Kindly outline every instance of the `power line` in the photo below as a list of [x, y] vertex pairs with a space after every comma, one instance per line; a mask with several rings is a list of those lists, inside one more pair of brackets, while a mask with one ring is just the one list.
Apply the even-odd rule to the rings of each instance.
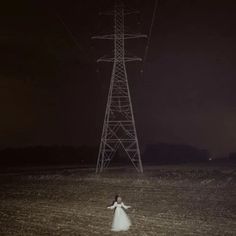
[[158, 8], [159, 0], [155, 0], [155, 3], [153, 11], [151, 24], [149, 30], [147, 42], [146, 48], [145, 48], [143, 60], [143, 64], [141, 72], [143, 75], [144, 67], [146, 60], [148, 52], [149, 46], [151, 39], [152, 32], [154, 23], [155, 22], [156, 14]]
[[64, 28], [67, 32], [74, 43], [78, 48], [79, 50], [80, 48], [80, 46], [77, 39], [74, 35], [70, 29], [66, 24], [63, 19], [59, 14], [60, 13], [55, 13], [55, 14], [57, 18], [64, 27]]

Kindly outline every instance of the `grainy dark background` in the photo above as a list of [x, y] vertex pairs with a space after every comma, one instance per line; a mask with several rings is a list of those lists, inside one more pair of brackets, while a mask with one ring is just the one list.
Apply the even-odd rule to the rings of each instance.
[[[0, 122], [0, 148], [36, 145], [69, 145], [76, 146], [85, 145], [98, 146], [101, 132], [110, 77], [111, 65], [96, 64], [97, 57], [112, 53], [112, 43], [91, 40], [92, 35], [113, 31], [111, 18], [97, 15], [99, 12], [112, 7], [111, 1], [15, 1], [1, 3], [0, 12], [0, 105], [1, 109]], [[188, 144], [209, 150], [216, 157], [220, 157], [236, 150], [236, 95], [235, 64], [236, 60], [235, 1], [197, 0], [160, 0], [147, 55], [146, 63], [134, 63], [127, 66], [139, 138], [142, 147], [159, 142]], [[139, 1], [127, 1], [128, 8], [140, 9], [140, 14], [127, 17], [127, 31], [147, 33], [150, 26], [154, 1]], [[127, 50], [138, 56], [143, 56], [147, 40], [139, 39], [132, 43], [127, 42]], [[143, 69], [145, 73], [139, 73]]]

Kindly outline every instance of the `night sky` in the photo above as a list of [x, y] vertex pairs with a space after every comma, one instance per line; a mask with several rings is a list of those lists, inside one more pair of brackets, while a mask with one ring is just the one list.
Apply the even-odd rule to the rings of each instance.
[[[76, 1], [9, 1], [0, 7], [0, 56], [0, 105], [1, 109], [0, 124], [0, 148], [36, 145], [88, 145], [95, 146], [99, 145], [112, 66], [111, 64], [97, 64], [96, 59], [101, 56], [112, 54], [112, 42], [108, 41], [91, 40], [92, 35], [112, 33], [112, 18], [105, 16], [99, 16], [98, 12], [112, 8], [111, 1]], [[218, 158], [236, 150], [236, 34], [236, 1], [198, 0], [160, 0], [154, 24], [147, 57], [144, 63], [137, 62], [129, 63], [127, 68], [139, 140], [142, 148], [149, 144], [161, 142], [193, 145], [199, 148], [207, 149]], [[126, 21], [129, 32], [147, 34], [151, 23], [154, 1], [133, 1], [128, 1], [128, 8], [140, 9], [140, 14], [127, 17]], [[147, 44], [146, 39], [138, 39], [127, 42], [127, 51], [142, 58]]]

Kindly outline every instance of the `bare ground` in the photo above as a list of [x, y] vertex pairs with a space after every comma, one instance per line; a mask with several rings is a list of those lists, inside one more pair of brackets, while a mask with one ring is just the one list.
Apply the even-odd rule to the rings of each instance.
[[[82, 235], [138, 235], [142, 236], [151, 235], [236, 235], [236, 168], [217, 168], [182, 166], [177, 167], [161, 167], [145, 168], [145, 175], [138, 175], [130, 169], [112, 169], [100, 176], [93, 174], [94, 169], [79, 169], [73, 168], [48, 170], [44, 171], [29, 170], [21, 173], [7, 173], [0, 175], [0, 236], [11, 235]], [[133, 206], [127, 212], [133, 223], [131, 228], [128, 232], [112, 233], [110, 229], [113, 211], [105, 209], [113, 200], [117, 193], [122, 194], [125, 204]]]

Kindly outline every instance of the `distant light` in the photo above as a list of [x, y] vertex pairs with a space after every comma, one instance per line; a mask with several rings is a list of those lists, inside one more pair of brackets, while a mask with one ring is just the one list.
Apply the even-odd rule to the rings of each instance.
[[212, 161], [212, 158], [207, 159], [210, 161]]

